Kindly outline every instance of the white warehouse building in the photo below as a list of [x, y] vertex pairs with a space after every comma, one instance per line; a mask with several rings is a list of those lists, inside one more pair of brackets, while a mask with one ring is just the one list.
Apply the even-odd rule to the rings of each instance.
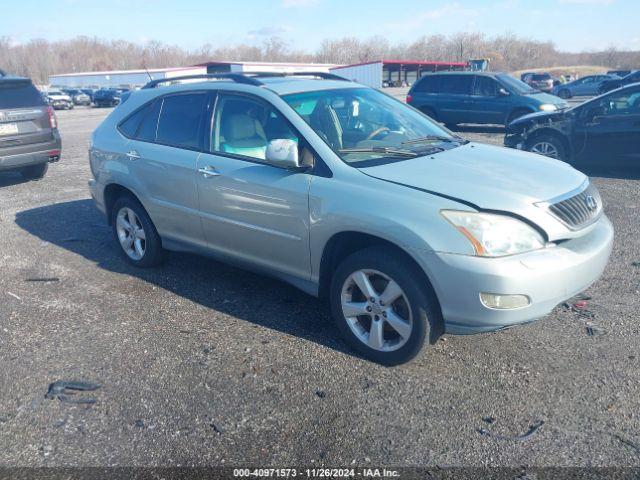
[[170, 78], [187, 75], [206, 73], [206, 68], [198, 66], [193, 67], [159, 68], [144, 70], [145, 69], [131, 70], [89, 72], [60, 74], [49, 76], [49, 85], [57, 87], [81, 87], [94, 88], [111, 87], [115, 88], [120, 87], [126, 87], [130, 88], [144, 85], [151, 79], [159, 79]]
[[212, 61], [188, 67], [162, 68], [147, 69], [72, 73], [53, 75], [49, 76], [49, 85], [57, 87], [82, 87], [93, 88], [110, 87], [114, 88], [123, 87], [131, 88], [143, 86], [151, 79], [165, 79], [188, 75], [224, 73], [261, 72], [327, 72], [338, 65], [332, 64], [300, 63], [232, 61]]

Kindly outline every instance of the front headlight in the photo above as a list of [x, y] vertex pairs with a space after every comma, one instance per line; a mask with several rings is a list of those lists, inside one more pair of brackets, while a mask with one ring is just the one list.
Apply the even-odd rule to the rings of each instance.
[[539, 106], [539, 109], [542, 111], [549, 112], [558, 110], [557, 109], [557, 107], [555, 105], [551, 104], [543, 104]]
[[545, 241], [538, 231], [525, 223], [510, 216], [495, 214], [448, 210], [444, 210], [440, 213], [464, 235], [471, 244], [476, 256], [496, 257], [520, 253], [542, 248]]

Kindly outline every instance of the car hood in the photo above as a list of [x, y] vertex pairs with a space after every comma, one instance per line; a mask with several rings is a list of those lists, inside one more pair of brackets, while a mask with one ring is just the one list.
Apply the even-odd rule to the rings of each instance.
[[528, 114], [519, 117], [513, 121], [509, 124], [509, 128], [514, 127], [525, 124], [533, 120], [539, 121], [542, 120], [546, 120], [553, 121], [558, 120], [564, 117], [566, 110], [559, 110], [551, 112], [545, 112], [541, 111]]
[[538, 100], [542, 104], [552, 104], [558, 106], [566, 106], [568, 105], [566, 101], [554, 95], [548, 93], [542, 92], [531, 93], [526, 95], [527, 97], [532, 98]]
[[366, 174], [376, 178], [470, 204], [480, 209], [511, 212], [535, 222], [549, 234], [549, 238], [561, 236], [559, 225], [545, 210], [533, 205], [537, 202], [549, 200], [577, 189], [585, 182], [586, 176], [565, 163], [542, 156], [516, 150], [476, 143], [470, 143], [435, 155], [415, 158], [361, 169]]

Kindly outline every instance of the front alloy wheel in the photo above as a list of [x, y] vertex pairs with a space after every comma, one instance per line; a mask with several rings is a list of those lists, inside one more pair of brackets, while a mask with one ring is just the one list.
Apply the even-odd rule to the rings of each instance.
[[397, 365], [413, 359], [421, 350], [426, 338], [433, 342], [442, 331], [442, 320], [437, 298], [424, 272], [404, 253], [393, 248], [380, 246], [367, 248], [353, 253], [342, 261], [333, 274], [330, 289], [330, 303], [335, 322], [347, 342], [367, 359], [386, 365]]
[[406, 343], [410, 336], [412, 328], [412, 314], [408, 299], [399, 284], [383, 273], [376, 270], [358, 270], [350, 275], [344, 282], [341, 297], [342, 312], [353, 334], [362, 342], [377, 351], [388, 352], [399, 349]]

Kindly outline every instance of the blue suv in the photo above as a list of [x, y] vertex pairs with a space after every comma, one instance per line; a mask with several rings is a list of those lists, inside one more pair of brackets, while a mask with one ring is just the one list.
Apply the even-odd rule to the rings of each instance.
[[413, 85], [407, 96], [407, 103], [418, 109], [430, 117], [451, 127], [461, 123], [484, 124], [507, 124], [519, 117], [530, 113], [542, 111], [550, 112], [566, 108], [569, 104], [556, 96], [541, 92], [505, 73], [473, 72], [443, 72], [425, 75]]

